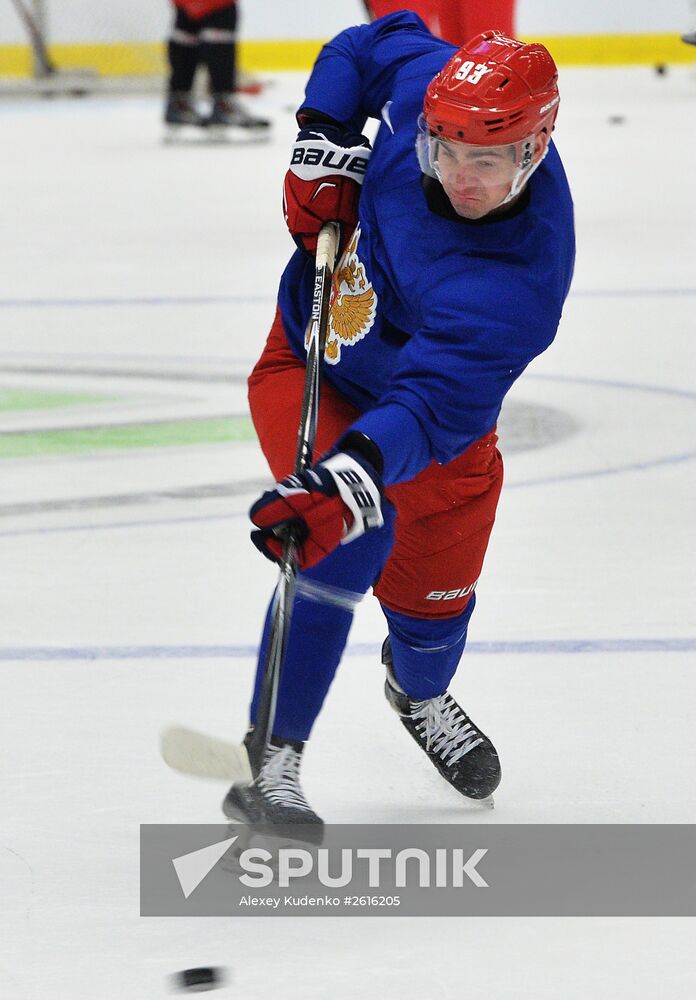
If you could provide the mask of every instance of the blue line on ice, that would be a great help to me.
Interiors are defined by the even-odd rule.
[[[174,296],[160,296],[84,298],[18,298],[0,299],[0,308],[21,308],[32,309],[55,308],[96,308],[180,306],[267,304],[276,302],[274,296],[265,294],[256,296],[242,295]]]
[[[189,306],[238,304],[267,304],[275,301],[274,296],[266,294],[256,296],[229,294],[228,295],[184,296],[96,297],[92,298],[84,297],[14,298],[0,299],[0,308],[75,308],[153,306]],[[606,289],[581,289],[571,290],[570,298],[632,298],[675,297],[679,298],[696,296],[696,288],[608,288]]]
[[[256,658],[257,646],[250,645],[194,645],[172,646],[158,645],[126,646],[76,646],[0,647],[0,661],[56,661],[213,659],[224,658]],[[467,654],[532,654],[647,653],[690,652],[696,650],[696,637],[662,637],[654,638],[511,640],[467,643]],[[347,656],[379,656],[381,643],[355,643],[348,646]]]
[[[162,527],[187,523],[225,521],[234,519],[247,518],[247,512],[243,512],[215,515],[196,515],[164,519],[110,522],[99,524],[83,524],[52,527],[34,528],[0,531],[0,537],[10,537],[81,532],[88,532],[102,530],[113,530],[125,528]]]

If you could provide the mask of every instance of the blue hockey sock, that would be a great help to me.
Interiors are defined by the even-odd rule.
[[[444,693],[456,671],[466,643],[468,623],[475,607],[475,593],[471,598],[463,612],[458,617],[447,619],[418,619],[382,607],[388,622],[394,675],[401,689],[414,700],[426,700]]]
[[[341,546],[311,569],[299,574],[286,655],[281,675],[273,734],[287,739],[302,741],[307,740],[335,674],[346,644],[355,607],[375,580],[393,544],[394,508],[386,501],[383,506],[384,527],[369,532],[345,546]],[[251,721],[255,719],[269,635],[273,600],[266,617],[259,655],[254,693],[250,713]]]

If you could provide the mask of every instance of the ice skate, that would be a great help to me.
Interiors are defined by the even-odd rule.
[[[202,135],[202,129],[205,123],[204,117],[197,111],[191,95],[185,92],[169,92],[164,116],[165,128],[165,142],[176,142],[199,141]]]
[[[207,132],[207,136],[211,141],[250,142],[266,141],[270,136],[270,121],[266,119],[257,117],[251,114],[242,107],[235,98],[233,94],[214,94],[211,112],[205,121]]]
[[[310,807],[300,786],[299,771],[304,743],[284,740],[274,737],[266,751],[261,770],[254,774],[254,781],[250,784],[233,784],[223,802],[223,812],[228,819],[251,825],[273,825],[288,826],[300,824],[315,828],[310,831],[303,831],[304,839],[320,843],[323,836],[323,821]],[[250,739],[248,733],[244,743]]]
[[[386,668],[385,695],[392,708],[398,713],[405,728],[424,751],[442,776],[463,796],[493,806],[492,794],[501,782],[501,770],[498,755],[491,741],[475,725],[448,692],[437,697],[421,701],[411,699],[401,689],[394,678],[390,643],[388,637],[382,647],[382,661]]]

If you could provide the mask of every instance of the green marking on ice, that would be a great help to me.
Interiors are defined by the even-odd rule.
[[[106,401],[114,397],[90,394],[73,393],[16,388],[0,387],[0,412],[52,409],[100,403]]]
[[[0,434],[0,458],[22,458],[39,456],[79,454],[102,451],[139,449],[250,441],[256,439],[251,419],[245,416],[202,420],[185,420],[148,424],[80,429]]]

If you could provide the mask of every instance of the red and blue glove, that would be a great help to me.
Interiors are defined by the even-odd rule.
[[[284,212],[287,226],[298,247],[312,254],[316,252],[317,236],[325,222],[335,221],[340,223],[342,236],[348,241],[357,224],[360,191],[371,150],[369,140],[363,135],[349,131],[337,124],[316,123],[301,128],[293,147],[290,166],[284,181]]]
[[[251,532],[252,541],[266,557],[280,563],[288,528],[295,531],[297,542],[297,562],[300,569],[309,569],[341,544],[346,544],[370,530],[381,527],[384,522],[381,508],[383,489],[380,474],[363,456],[353,451],[334,451],[329,457],[300,474],[288,476],[260,497],[250,510],[250,517],[257,530]]]

